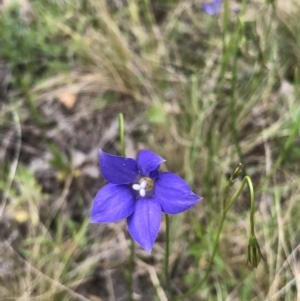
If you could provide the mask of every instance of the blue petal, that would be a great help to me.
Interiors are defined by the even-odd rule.
[[[137,163],[140,171],[143,176],[151,177],[155,177],[158,176],[158,169],[161,163],[163,163],[165,160],[156,154],[148,150],[141,150],[139,154],[137,159]]]
[[[143,248],[148,252],[151,252],[154,243],[158,233],[160,226],[162,216],[161,207],[157,200],[154,198],[144,198],[136,201],[136,207],[134,212],[127,220],[129,232],[133,239]]]
[[[137,162],[133,159],[123,157],[114,155],[111,155],[100,150],[100,164],[101,172],[104,178],[109,182],[113,184],[124,184],[131,183],[138,174]]]
[[[91,223],[104,223],[115,222],[120,220],[126,218],[132,214],[135,208],[135,199],[133,193],[128,185],[122,185],[107,184],[103,188],[99,190],[94,200],[93,206],[91,214]]]
[[[205,12],[209,15],[214,15],[219,14],[221,10],[221,6],[222,4],[221,0],[215,0],[210,3],[206,3],[202,4],[202,7]]]
[[[191,191],[191,190],[187,183],[181,178],[175,174],[167,172],[164,172],[159,175],[155,182],[155,197],[160,203],[162,207],[162,211],[168,214],[177,214],[187,210],[201,200],[202,198]]]

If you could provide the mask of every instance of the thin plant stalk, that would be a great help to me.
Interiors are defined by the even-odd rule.
[[[239,41],[241,39],[240,34],[238,29],[236,33],[233,35],[231,43],[232,45],[231,51],[233,54],[233,61],[232,74],[231,87],[230,108],[230,114],[231,118],[230,125],[233,139],[236,149],[240,161],[245,165],[241,148],[239,141],[238,132],[236,122],[237,117],[236,110],[235,105],[236,107],[236,98],[235,94],[236,90],[237,65]]]
[[[174,300],[181,300],[190,296],[194,294],[205,282],[210,274],[218,248],[218,244],[225,219],[226,219],[227,213],[237,200],[241,194],[244,188],[245,184],[247,184],[249,188],[250,194],[251,211],[250,215],[251,233],[254,232],[254,192],[252,182],[250,176],[245,176],[239,189],[228,203],[228,205],[222,210],[222,214],[216,236],[213,245],[213,251],[209,261],[208,267],[204,276],[200,282],[196,284],[193,288],[186,293],[179,296],[174,297]],[[227,203],[224,199],[223,205]],[[228,185],[232,185],[231,180]],[[227,195],[225,198],[229,196]]]
[[[125,143],[124,138],[125,134],[124,125],[124,118],[122,113],[120,113],[119,116],[119,127],[120,143],[120,150],[121,156],[125,157]]]
[[[129,299],[130,301],[134,301],[133,292],[133,277],[135,261],[134,259],[135,251],[135,244],[132,238],[131,239],[130,248],[129,265],[127,281],[128,288],[129,294]],[[119,125],[120,145],[120,150],[121,156],[125,157],[125,136],[124,121],[124,117],[122,113],[120,113],[119,116]]]
[[[170,286],[169,267],[169,263],[170,245],[170,228],[169,215],[167,214],[165,214],[165,224],[166,228],[165,239],[165,253],[164,270],[165,280],[166,288],[166,292],[168,296],[170,293]]]
[[[128,270],[129,275],[128,280],[129,300],[132,301],[134,301],[133,292],[133,275],[135,262],[134,258],[135,252],[135,244],[133,239],[131,237],[130,248],[129,266],[129,272]]]

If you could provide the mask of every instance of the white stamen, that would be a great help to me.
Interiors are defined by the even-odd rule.
[[[141,189],[139,188],[141,188],[139,184],[134,184],[133,183],[132,188],[137,191]]]
[[[139,190],[140,196],[144,197],[146,193],[145,189],[143,188],[142,188]]]
[[[146,188],[147,184],[147,182],[148,181],[144,180],[140,183],[140,188]]]
[[[138,183],[132,184],[132,189],[136,191],[138,191],[139,196],[141,197],[145,197],[148,191],[152,190],[153,186],[153,181],[149,178],[145,177],[139,180],[141,181]]]

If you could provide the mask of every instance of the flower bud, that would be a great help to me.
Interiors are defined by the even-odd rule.
[[[243,168],[243,164],[241,163],[239,163],[234,170],[231,176],[231,180],[230,178],[231,181],[235,181],[241,173]]]
[[[248,249],[247,265],[250,269],[254,268],[258,268],[257,267],[261,259],[265,260],[264,259],[262,253],[261,253],[259,245],[255,236],[256,235],[251,235],[249,240]]]

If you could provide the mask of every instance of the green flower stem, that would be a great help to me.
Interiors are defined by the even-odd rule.
[[[223,202],[223,211],[226,207],[226,206],[230,191],[233,186],[235,182],[235,181],[241,173],[244,165],[241,163],[239,163],[234,170],[231,176],[228,184],[225,191]]]
[[[208,267],[206,271],[205,275],[200,282],[195,285],[191,290],[186,293],[179,296],[174,297],[174,300],[181,300],[194,294],[202,285],[207,279],[211,271],[214,261],[214,259],[218,249],[218,245],[223,225],[226,218],[227,213],[237,200],[238,198],[241,194],[246,183],[247,183],[249,188],[250,194],[250,200],[251,204],[250,211],[250,218],[251,234],[253,233],[254,235],[254,192],[252,182],[249,176],[245,176],[241,185],[239,189],[232,198],[229,202],[227,206],[222,210],[222,214],[220,223],[218,229],[217,234],[214,241],[213,247],[213,251],[209,261]]]
[[[135,244],[133,239],[131,238],[130,252],[129,261],[128,275],[127,282],[129,294],[129,299],[130,301],[134,301],[133,292],[133,277],[135,261],[134,262],[135,248]],[[120,150],[121,156],[125,157],[125,142],[124,138],[125,134],[124,123],[124,118],[122,113],[120,113],[119,116],[119,126],[120,146]]]
[[[239,189],[233,197],[225,209],[226,212],[228,212],[230,208],[231,208],[238,198],[242,192],[246,183],[248,184],[250,195],[250,228],[251,234],[254,234],[254,191],[253,187],[252,182],[249,176],[245,176],[242,183],[241,187]]]
[[[129,263],[129,274],[128,281],[129,299],[130,301],[134,301],[133,292],[133,275],[135,262],[134,258],[135,252],[135,243],[133,239],[131,238],[130,252]]]
[[[124,135],[125,130],[124,129],[124,118],[122,113],[120,113],[119,116],[119,126],[120,142],[120,150],[121,156],[125,157],[125,143],[124,139],[125,133]]]
[[[170,225],[169,218],[168,214],[165,214],[165,224],[166,228],[165,239],[166,239],[165,246],[165,253],[164,270],[165,280],[166,288],[166,292],[168,296],[170,293],[170,286],[169,267],[169,261],[170,247],[169,249],[170,243]]]

